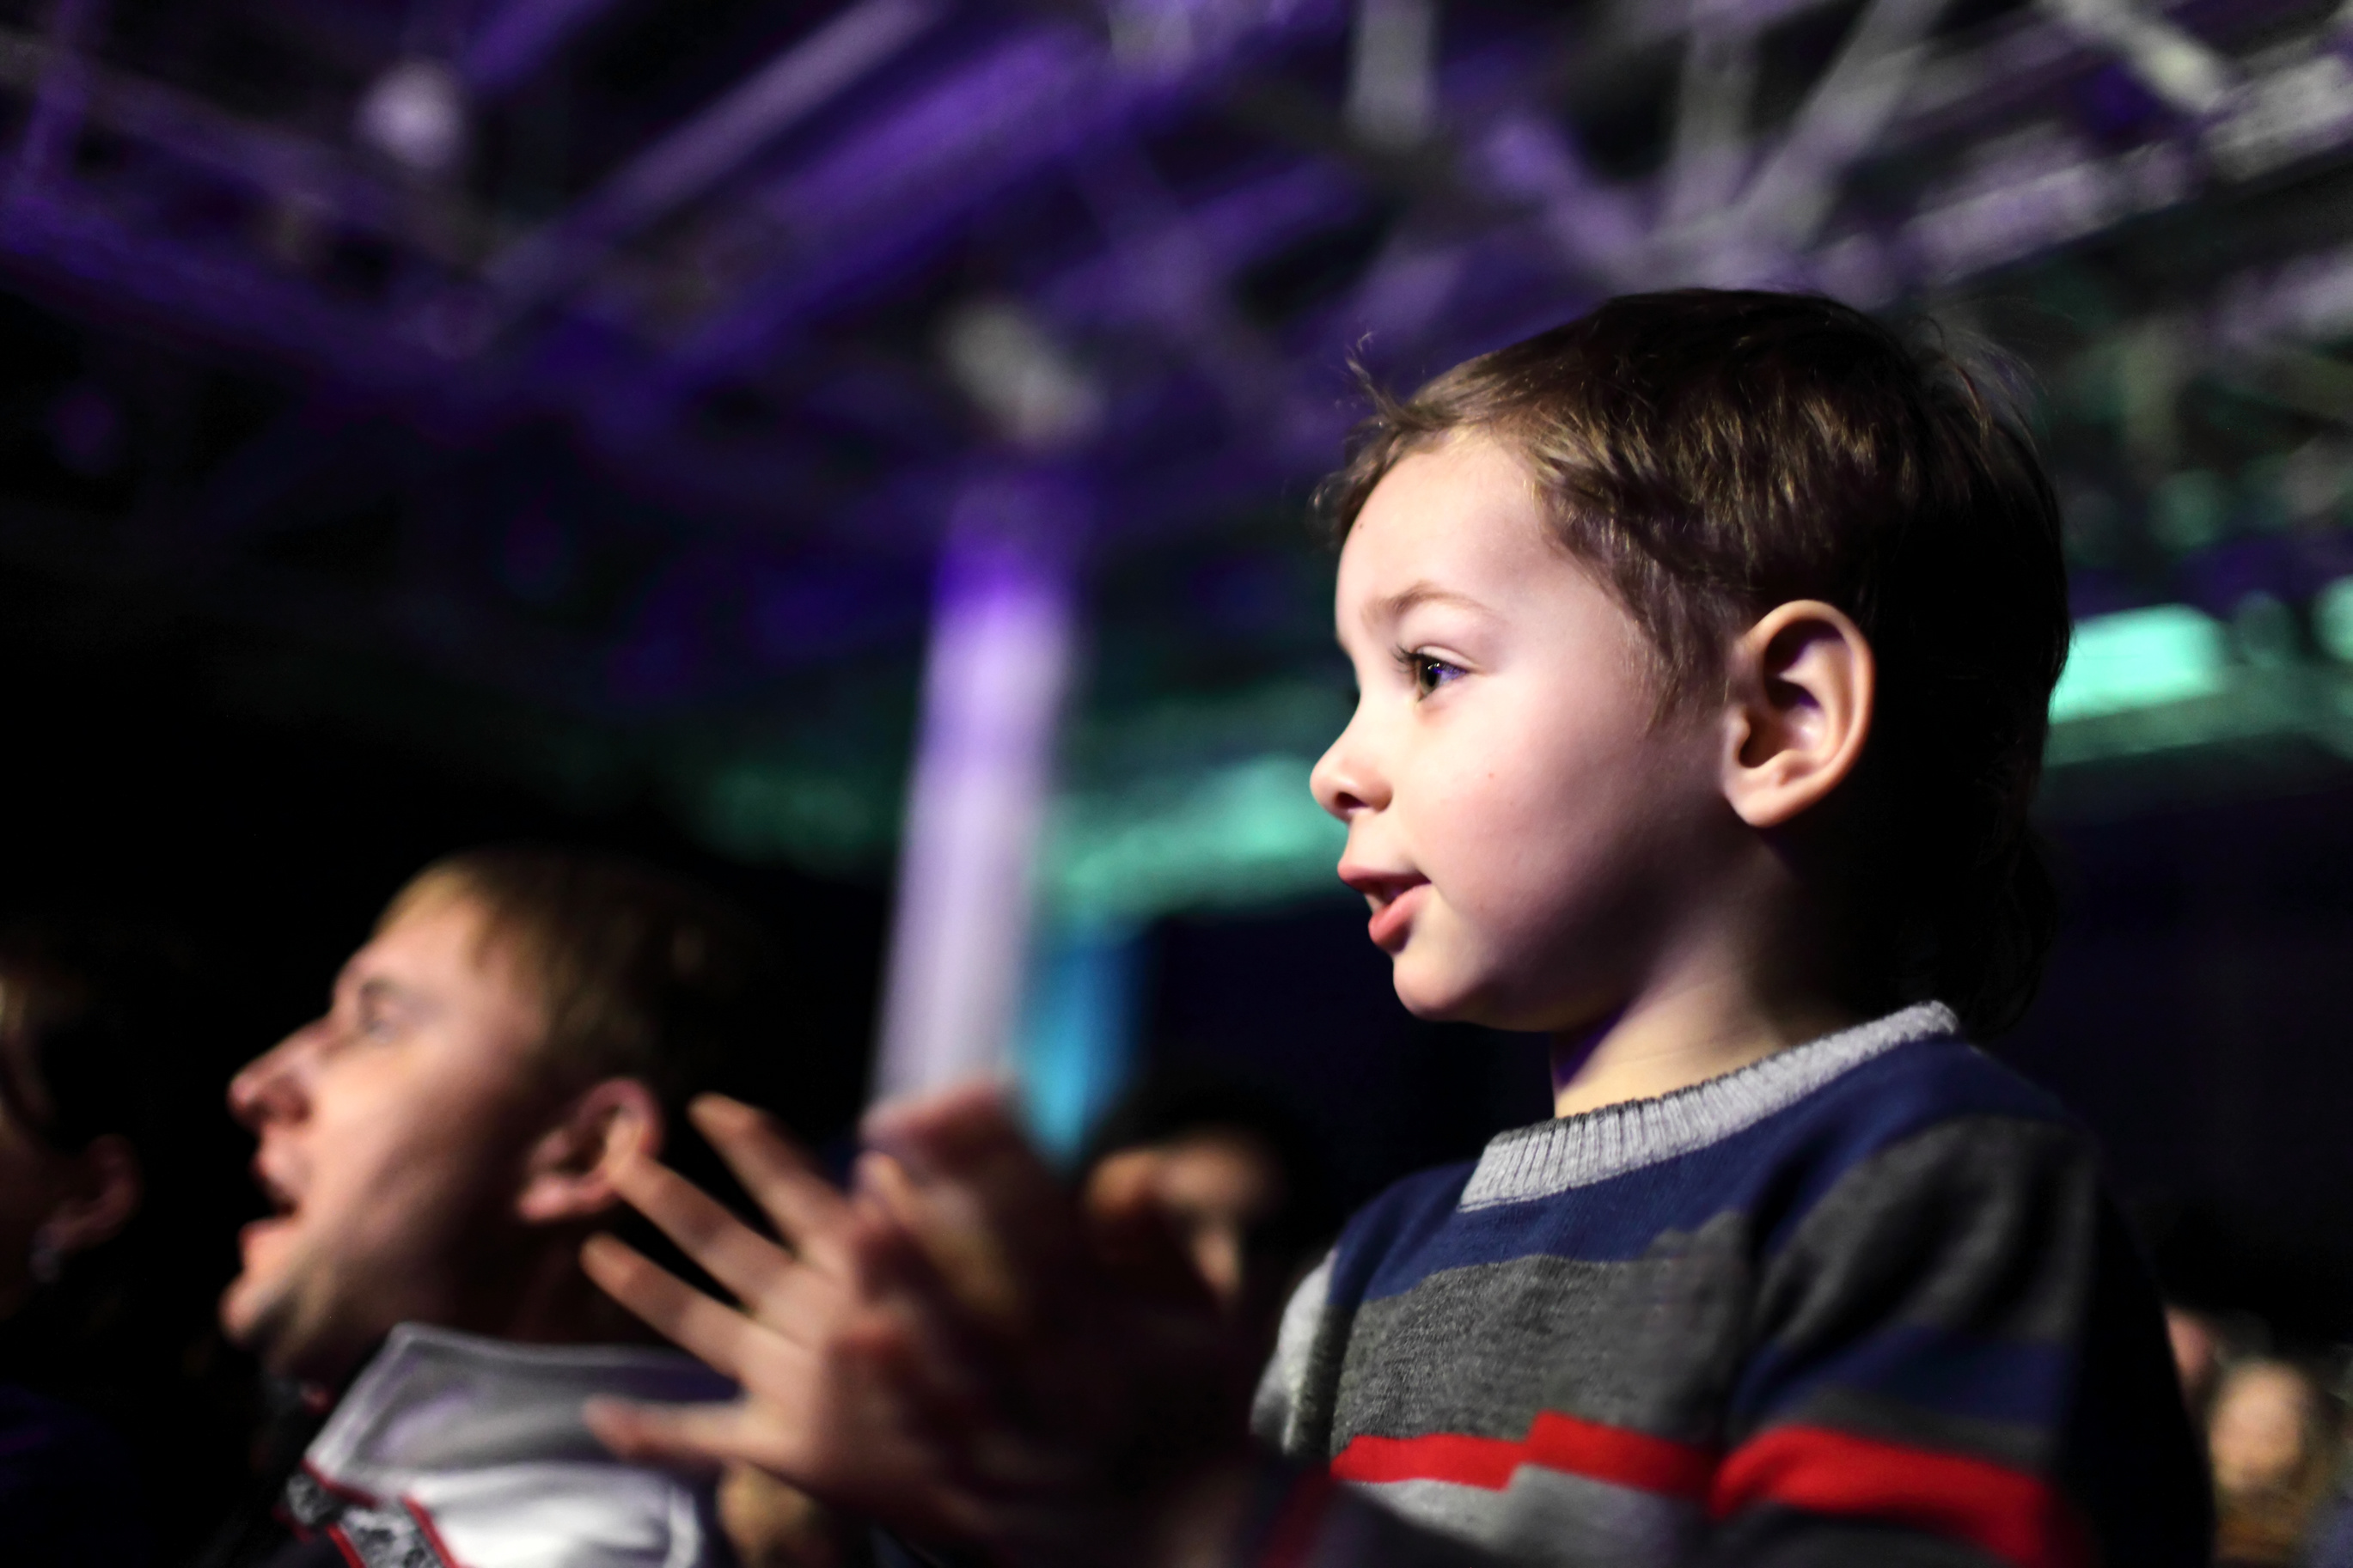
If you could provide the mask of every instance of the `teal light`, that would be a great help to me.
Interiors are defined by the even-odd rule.
[[[2189,605],[2168,605],[2087,619],[2075,626],[2067,666],[2051,700],[2050,716],[2055,724],[2213,696],[2226,689],[2227,637],[2221,624]]]
[[[2353,576],[2338,578],[2325,586],[2316,596],[2311,606],[2314,634],[2322,649],[2332,658],[2341,663],[2353,664]]]
[[[1186,908],[1242,907],[1339,889],[1335,870],[1346,831],[1316,805],[1307,788],[1312,758],[1274,753],[1119,789],[1072,795],[1057,803],[1049,834],[1044,881],[1049,902],[1072,919],[1136,919]]]
[[[1065,1165],[1076,1160],[1090,1130],[1126,1085],[1135,1054],[1144,938],[1137,927],[1123,922],[1088,922],[1041,929],[1013,1056],[1021,1107],[1032,1134],[1049,1155]]]

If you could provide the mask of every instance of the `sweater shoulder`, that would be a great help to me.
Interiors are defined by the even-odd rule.
[[[1732,1210],[1770,1233],[1794,1221],[1847,1176],[1937,1130],[1976,1121],[2036,1124],[2040,1139],[2094,1163],[2089,1139],[2050,1094],[1960,1039],[1946,1035],[1912,1040],[1789,1087],[1806,1047],[1673,1095],[1500,1133],[1478,1161],[1425,1172],[1395,1184],[1356,1215],[1341,1237],[1331,1278],[1331,1300],[1345,1305],[1384,1295],[1430,1271],[1539,1254],[1606,1262],[1642,1257],[1669,1233],[1689,1234]],[[1927,1141],[1967,1145],[1968,1136]]]
[[[1350,1217],[1333,1249],[1324,1289],[1327,1301],[1351,1306],[1363,1299],[1370,1283],[1390,1258],[1419,1250],[1449,1228],[1459,1208],[1463,1189],[1477,1165],[1475,1161],[1461,1161],[1408,1175],[1393,1183]]]

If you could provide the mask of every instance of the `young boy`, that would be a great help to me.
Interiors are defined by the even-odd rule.
[[[1829,300],[1695,290],[1618,300],[1574,323],[1458,367],[1403,404],[1383,400],[1326,495],[1342,534],[1337,631],[1362,686],[1356,714],[1314,772],[1316,797],[1350,827],[1340,876],[1362,893],[1409,1008],[1553,1037],[1556,1119],[1496,1138],[1479,1161],[1407,1180],[1359,1215],[1293,1302],[1252,1419],[1297,1469],[1244,1460],[1209,1320],[1158,1282],[1150,1237],[1133,1222],[1086,1236],[988,1106],[972,1097],[883,1117],[852,1197],[825,1194],[741,1110],[718,1110],[713,1131],[762,1182],[799,1260],[723,1225],[678,1183],[640,1165],[630,1195],[741,1294],[747,1315],[693,1296],[614,1246],[594,1249],[591,1272],[652,1322],[747,1384],[749,1400],[724,1423],[606,1408],[598,1429],[625,1450],[749,1458],[917,1533],[1035,1561],[1393,1563],[1475,1550],[1523,1563],[2195,1564],[2205,1554],[2205,1492],[2170,1373],[2157,1306],[2101,1189],[2090,1142],[2048,1100],[1962,1042],[2021,1010],[2048,945],[2052,900],[2025,820],[2068,626],[2055,504],[2024,437],[1958,367]]]

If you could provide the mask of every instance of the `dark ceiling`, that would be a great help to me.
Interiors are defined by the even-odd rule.
[[[2086,614],[2180,602],[2229,630],[2232,664],[2278,699],[2263,724],[2126,714],[2063,734],[2062,763],[2281,742],[2325,767],[2345,748],[2327,590],[2353,571],[2344,541],[2353,401],[2353,76],[2336,6],[2302,0],[2125,6],[2120,0],[1512,4],[1500,0],[877,0],[796,5],[741,0],[6,0],[0,4],[0,550],[16,571],[237,635],[186,643],[227,702],[367,728],[579,801],[648,792],[728,853],[856,872],[890,853],[938,538],[961,493],[996,475],[1048,473],[1078,498],[1093,647],[1064,773],[1098,826],[1165,809],[1136,781],[1174,772],[1252,802],[1250,767],[1313,757],[1345,701],[1324,629],[1327,567],[1300,503],[1346,428],[1349,356],[1406,381],[1633,286],[1758,280],[1938,313],[2016,348],[2038,374]]]

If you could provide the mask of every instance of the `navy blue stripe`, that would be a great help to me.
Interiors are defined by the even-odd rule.
[[[1932,1041],[1895,1047],[1761,1121],[1705,1148],[1570,1192],[1457,1214],[1455,1206],[1474,1166],[1463,1163],[1406,1179],[1366,1207],[1343,1235],[1330,1300],[1345,1306],[1401,1293],[1432,1272],[1537,1255],[1593,1261],[1622,1261],[1645,1256],[1664,1231],[1694,1230],[1726,1210],[1755,1215],[1767,1257],[1842,1175],[1885,1149],[1929,1127],[1980,1115],[2064,1123],[2069,1120],[2048,1095],[1957,1041]]]
[[[1736,1427],[1742,1416],[1792,1408],[1827,1387],[1843,1388],[1950,1415],[2048,1429],[2056,1426],[2067,1408],[2076,1359],[2066,1347],[2051,1342],[1995,1339],[1928,1325],[1899,1323],[1881,1330],[1825,1356],[1817,1348],[1796,1359],[1780,1346],[1767,1345],[1743,1368],[1731,1402]]]

